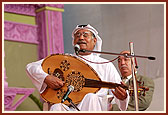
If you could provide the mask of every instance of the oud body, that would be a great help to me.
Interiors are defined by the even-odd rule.
[[[95,70],[90,66],[82,60],[74,56],[62,54],[54,54],[45,58],[42,64],[42,67],[44,71],[45,72],[51,75],[51,74],[65,82],[64,86],[62,88],[55,90],[54,90],[49,87],[47,87],[45,91],[41,94],[41,96],[46,102],[55,103],[61,103],[61,101],[63,97],[66,92],[69,85],[75,86],[74,87],[74,91],[70,93],[69,98],[71,98],[74,103],[77,104],[81,101],[86,94],[91,93],[95,93],[101,89],[99,88],[108,88],[113,89],[118,86],[120,86],[126,89],[129,89],[125,86],[121,86],[123,85],[119,84],[108,82],[101,81],[101,80]],[[63,103],[68,104],[70,104],[66,101]]]

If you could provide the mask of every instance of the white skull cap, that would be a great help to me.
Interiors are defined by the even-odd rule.
[[[77,25],[75,29],[73,30],[72,35],[73,40],[72,43],[73,47],[75,45],[73,44],[74,38],[74,34],[81,29],[86,29],[92,32],[95,36],[97,40],[96,44],[93,50],[94,51],[101,51],[102,43],[102,39],[99,37],[98,32],[98,31],[89,24],[85,25]],[[93,54],[98,56],[101,54],[97,53],[95,53]]]

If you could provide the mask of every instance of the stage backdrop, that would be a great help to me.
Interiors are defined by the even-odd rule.
[[[149,77],[155,80],[155,92],[151,106],[148,110],[157,111],[161,111],[165,108],[163,108],[164,102],[164,87],[163,89],[164,83],[164,46],[165,48],[164,41],[164,4],[65,4],[64,7],[65,12],[63,14],[63,23],[64,45],[65,53],[69,52],[73,53],[72,41],[71,32],[75,28],[77,24],[90,24],[98,30],[99,34],[103,41],[102,51],[117,53],[121,52],[123,50],[129,50],[129,42],[134,42],[134,51],[136,55],[155,56],[157,60],[153,61],[137,58],[139,68],[138,73]],[[116,56],[105,55],[101,56],[108,59],[112,59]],[[114,63],[117,68],[117,63],[114,61]]]

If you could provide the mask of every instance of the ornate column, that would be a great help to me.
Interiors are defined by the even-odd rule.
[[[64,11],[63,7],[65,7],[61,4],[44,4],[40,5],[37,5],[36,10],[36,20],[38,27],[38,35],[39,45],[38,49],[39,55],[39,59],[45,58],[47,56],[51,54],[60,53],[64,53],[63,33],[62,18],[62,12]]]
[[[29,43],[38,44],[37,37],[37,26],[27,24],[15,23],[17,22],[4,21],[4,40],[8,40],[18,42],[22,42]],[[8,87],[7,76],[6,77],[5,67],[3,67],[4,77],[4,81],[3,94],[4,95],[2,103],[3,103],[2,106],[3,106],[2,111],[14,111],[29,95],[33,93],[35,89],[33,88],[26,88],[12,87]],[[4,4],[4,11],[7,12],[13,13],[26,15],[35,16],[35,7],[34,5],[24,4]],[[4,55],[5,57],[5,52]]]
[[[48,5],[44,4],[41,5],[37,4],[5,4],[4,7],[4,11],[7,12],[26,15],[35,16],[36,16],[37,25],[32,25],[13,22],[8,21],[4,21],[4,39],[18,42],[22,42],[36,44],[38,45],[39,59],[43,58],[51,54],[56,53],[63,53],[64,51],[63,36],[62,19],[63,5],[55,4]],[[16,109],[30,94],[34,92],[34,88],[26,88],[8,87],[8,82],[7,84],[6,79],[5,68],[4,70],[4,93],[3,110],[7,111],[8,110],[12,111]]]

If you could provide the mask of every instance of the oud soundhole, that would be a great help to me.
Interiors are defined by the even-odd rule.
[[[58,68],[54,70],[53,75],[57,77],[61,80],[64,81],[64,79],[63,72],[59,69]]]
[[[66,82],[67,86],[71,85],[74,86],[74,91],[78,92],[78,91],[82,90],[82,89],[85,84],[85,79],[83,75],[79,72],[75,71],[74,71],[69,74],[67,76]]]
[[[50,71],[50,68],[48,68],[48,74],[51,75],[52,75],[58,78],[63,81],[66,79],[64,79],[64,75],[62,71],[63,70],[61,70],[58,68],[55,69],[53,73]]]

